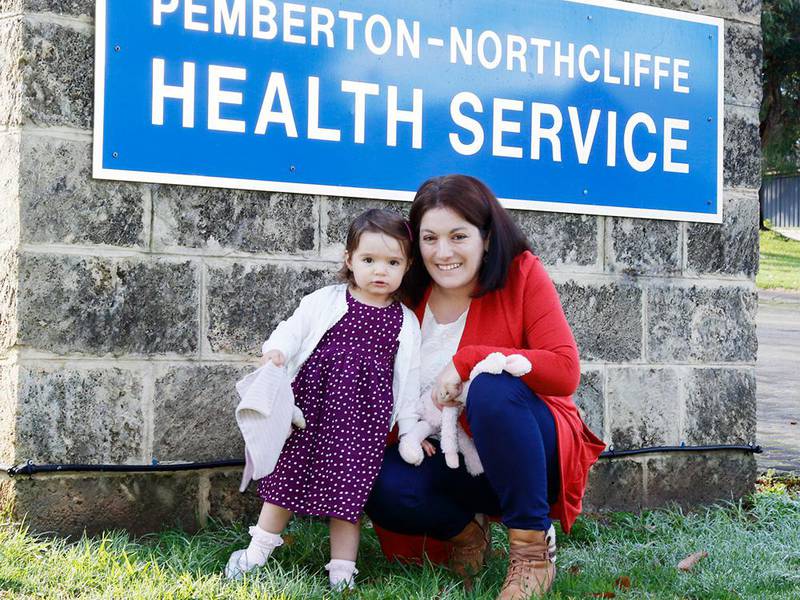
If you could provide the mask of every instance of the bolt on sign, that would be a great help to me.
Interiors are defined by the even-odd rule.
[[[96,29],[96,94],[94,176],[100,178],[410,201],[419,182],[432,175],[459,172],[486,180],[506,206],[526,209],[709,222],[721,222],[723,102],[723,20],[610,0],[407,0],[402,2],[367,0],[325,0],[286,2],[263,0],[97,0]]]

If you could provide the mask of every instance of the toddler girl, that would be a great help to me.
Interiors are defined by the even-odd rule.
[[[263,361],[287,367],[297,407],[302,410],[306,423],[305,429],[294,431],[285,444],[273,472],[259,481],[258,491],[264,503],[257,525],[249,529],[252,539],[249,548],[232,553],[225,572],[231,578],[265,563],[272,551],[283,543],[280,535],[293,513],[330,518],[331,560],[326,566],[332,588],[354,587],[355,563],[360,537],[359,520],[368,495],[379,470],[388,433],[397,421],[402,434],[417,421],[413,408],[419,392],[419,326],[415,315],[395,298],[411,258],[411,232],[405,220],[393,212],[374,209],[361,214],[352,222],[346,239],[345,262],[340,273],[347,283],[322,288],[304,298],[292,316],[280,324],[263,346]]]

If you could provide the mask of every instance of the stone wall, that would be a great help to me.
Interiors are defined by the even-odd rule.
[[[140,463],[238,458],[243,448],[232,417],[235,400],[232,382],[251,367],[262,340],[303,294],[332,279],[341,254],[343,232],[348,219],[369,206],[408,207],[397,203],[92,180],[93,0],[0,0],[0,413],[0,463]],[[656,445],[755,442],[755,335],[758,191],[760,180],[758,113],[760,98],[760,2],[756,0],[652,0],[649,4],[726,18],[724,224],[716,225],[528,212],[514,212],[556,282],[581,351],[583,376],[577,399],[589,425],[616,449]],[[236,469],[164,474],[44,476],[0,480],[0,493],[37,529],[71,532],[123,525],[140,532],[177,522],[190,529],[210,516],[229,520],[258,508],[256,498],[236,494]],[[743,494],[752,486],[756,466],[750,454],[728,453],[651,455],[603,462],[594,470],[587,502],[592,509],[637,509],[676,500],[688,505]]]

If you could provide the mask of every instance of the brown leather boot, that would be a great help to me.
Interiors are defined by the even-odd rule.
[[[531,598],[539,598],[549,591],[555,578],[555,534],[552,528],[548,531],[540,531],[513,529],[508,529],[509,539],[509,564],[506,578],[497,600],[527,600]]]
[[[452,546],[449,565],[451,570],[463,579],[465,588],[470,589],[472,585],[472,577],[478,573],[484,566],[490,547],[490,535],[488,521],[485,517],[481,515],[480,520],[474,519],[457,535],[450,539]]]

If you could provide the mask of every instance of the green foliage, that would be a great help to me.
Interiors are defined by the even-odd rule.
[[[764,172],[796,172],[800,167],[800,0],[764,0],[762,14],[763,48],[763,98],[761,108],[761,124],[760,129]]]
[[[757,483],[757,488],[760,493],[765,494],[769,494],[781,496],[788,493],[800,493],[800,474],[782,472],[778,472],[773,469],[770,469],[760,477]]]
[[[773,231],[760,231],[760,261],[759,270],[756,281],[758,287],[766,289],[775,289],[800,290],[800,242],[783,236]]]
[[[634,514],[622,513],[578,519],[572,536],[559,536],[558,577],[551,598],[582,598],[614,593],[617,598],[780,599],[800,597],[800,498],[786,484],[776,485],[774,476],[763,481],[761,490],[748,501],[686,513],[677,508]],[[7,520],[0,523],[0,598],[217,599],[230,600],[337,598],[328,591],[324,565],[328,558],[327,527],[317,520],[293,520],[283,545],[265,567],[237,582],[227,582],[220,573],[230,552],[248,542],[245,528],[213,526],[195,535],[173,530],[135,540],[120,531],[72,542],[29,534],[25,527]],[[494,554],[489,565],[477,579],[473,593],[466,593],[458,580],[442,568],[430,565],[408,566],[384,561],[373,531],[365,526],[359,566],[359,589],[343,596],[362,599],[493,599],[504,577],[507,547],[502,527],[493,527]],[[702,550],[709,554],[687,574],[676,569],[677,563],[689,554]]]

